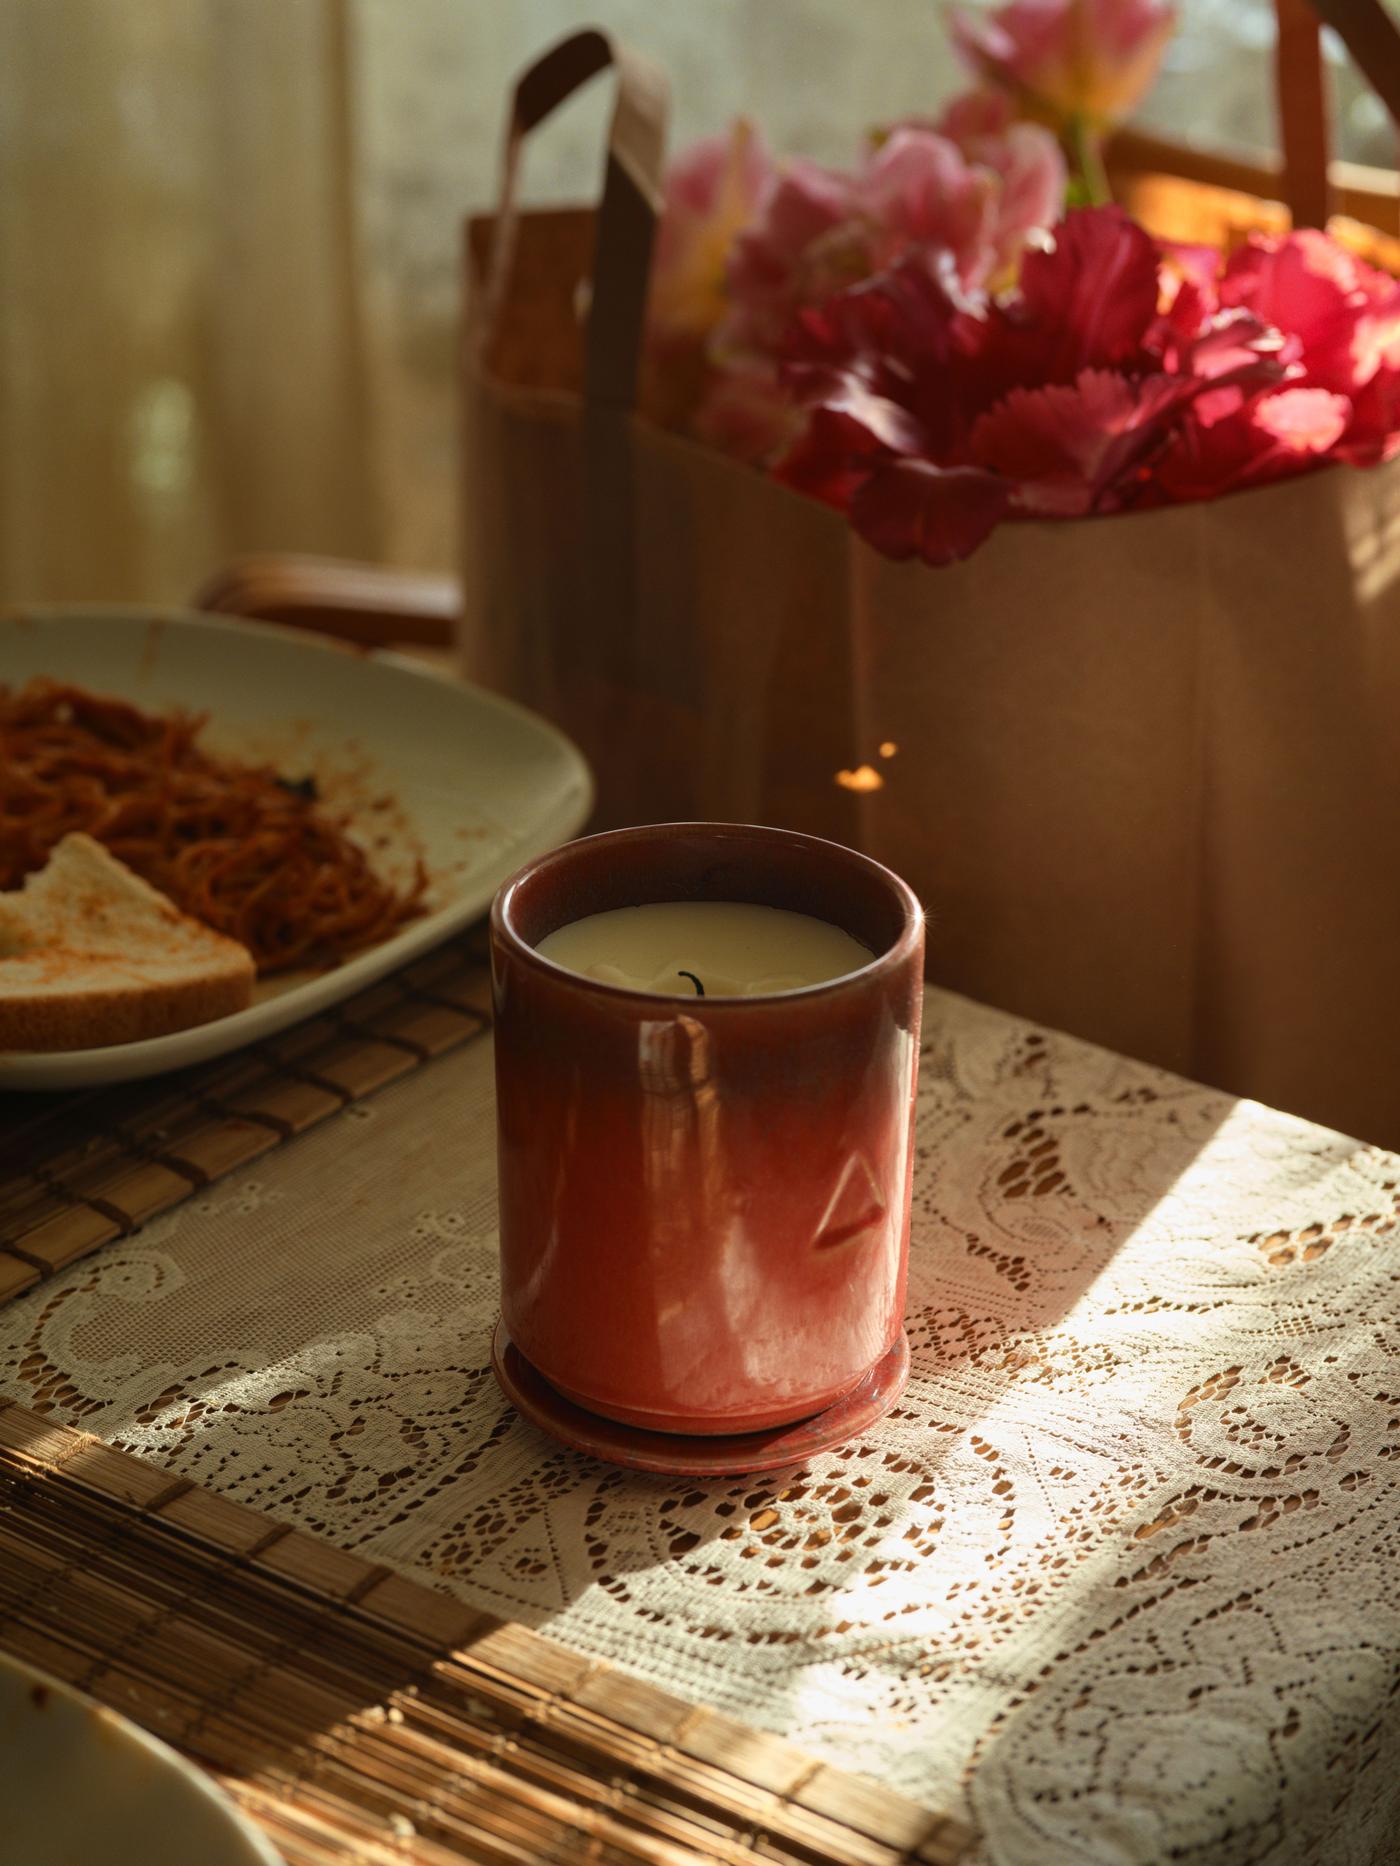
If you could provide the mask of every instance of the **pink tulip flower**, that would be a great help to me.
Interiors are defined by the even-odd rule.
[[[672,165],[666,177],[664,207],[653,256],[649,309],[649,329],[652,342],[663,347],[703,344],[725,311],[727,301],[726,272],[734,239],[757,214],[773,182],[773,166],[761,137],[749,122],[737,120],[728,134],[699,141]]]
[[[767,354],[777,345],[797,306],[818,301],[868,274],[873,264],[867,227],[860,214],[851,177],[805,159],[783,164],[765,198],[762,213],[733,243],[726,276],[728,312],[715,337],[719,355]]]
[[[975,13],[959,8],[949,16],[953,42],[980,81],[1005,89],[1015,101],[1020,112],[1059,127],[1077,123],[1101,130],[1124,119],[1150,85],[1176,18],[1170,0],[1011,0],[993,11]]]

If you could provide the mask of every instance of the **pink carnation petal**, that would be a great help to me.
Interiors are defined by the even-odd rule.
[[[1315,230],[1299,230],[1281,238],[1254,237],[1230,258],[1221,281],[1221,304],[1244,306],[1281,331],[1290,341],[1283,354],[1286,360],[1297,360],[1311,384],[1350,395],[1370,377],[1379,359],[1359,337],[1361,321],[1370,309],[1359,263],[1327,236]]]
[[[895,453],[925,453],[927,440],[919,426],[905,410],[870,393],[857,378],[846,378],[830,391],[830,399],[811,409],[803,431],[774,467],[774,476],[790,487],[844,508],[852,491],[873,465]]]
[[[1141,227],[1115,206],[1072,212],[1056,230],[1053,251],[1028,251],[1022,267],[1021,292],[1026,318],[1042,332],[1045,349],[1044,380],[1068,381],[1084,367],[1105,367],[1119,363],[1139,352],[1158,309],[1158,259],[1155,244]]]
[[[771,468],[773,478],[788,487],[845,512],[852,496],[869,474],[871,458],[879,453],[869,445],[869,433],[842,417],[820,409],[813,412],[800,435]]]
[[[1382,368],[1393,369],[1400,367],[1400,287],[1388,280],[1389,290],[1384,292],[1368,292],[1368,305],[1358,319],[1353,337],[1352,352],[1359,384],[1367,382]]]
[[[1287,451],[1301,455],[1328,453],[1345,431],[1352,415],[1352,405],[1346,397],[1319,389],[1299,388],[1282,390],[1258,399],[1250,413],[1254,424]]]
[[[1178,501],[1215,498],[1229,492],[1291,476],[1314,465],[1335,448],[1338,457],[1345,457],[1338,443],[1351,418],[1351,406],[1347,399],[1319,389],[1287,389],[1259,398],[1207,426],[1191,420],[1180,431],[1153,472],[1157,486],[1169,500]]]
[[[1260,460],[1264,438],[1241,409],[1207,427],[1191,422],[1179,429],[1153,471],[1153,484],[1169,503],[1215,498],[1240,487]]]
[[[910,412],[895,402],[874,392],[859,376],[848,372],[837,372],[829,377],[823,388],[819,408],[844,419],[880,447],[896,453],[915,454],[926,451],[927,438],[920,424]]]
[[[971,555],[1007,513],[1009,505],[1008,487],[994,475],[974,468],[941,467],[927,461],[902,459],[887,462],[870,474],[850,500],[850,519],[856,531],[884,555],[901,560],[916,556],[932,566],[943,567]]]
[[[1016,483],[1015,502],[1024,509],[1071,516],[1097,509],[1106,494],[1130,477],[1146,457],[1162,446],[1173,423],[1183,415],[1198,386],[1189,379],[1162,375],[1134,380],[1106,371],[1083,371],[1074,384],[1015,390],[975,424],[970,441],[973,458]]]
[[[1258,363],[1267,363],[1276,369],[1284,341],[1281,334],[1250,311],[1235,309],[1219,313],[1205,322],[1191,340],[1180,348],[1177,365],[1181,372],[1212,379],[1235,375],[1242,369]]]
[[[912,254],[875,278],[832,297],[825,305],[798,313],[784,346],[783,377],[802,401],[821,402],[836,376],[853,376],[883,398],[907,410],[925,429],[924,451],[933,459],[948,461],[957,454],[971,416],[980,410],[981,376],[973,364],[987,336],[985,322],[958,283],[950,262],[933,271],[926,255]]]
[[[1217,291],[1221,262],[1221,251],[1215,246],[1194,243],[1166,241],[1161,245],[1161,262],[1164,275],[1183,284],[1192,284],[1211,312],[1217,309]]]
[[[959,327],[977,321],[977,303],[963,292],[952,266],[932,267],[920,256],[911,256],[875,278],[831,296],[824,304],[799,311],[786,335],[782,353],[786,362],[853,369],[872,381],[895,374],[908,386],[921,374],[943,367],[955,352]]]
[[[1208,427],[1235,415],[1243,409],[1248,398],[1245,390],[1234,384],[1220,389],[1204,389],[1195,399],[1192,405],[1192,423],[1200,427]]]
[[[1368,466],[1393,458],[1400,452],[1400,368],[1380,368],[1353,399],[1353,418],[1347,433],[1335,448],[1333,457],[1355,465]]]

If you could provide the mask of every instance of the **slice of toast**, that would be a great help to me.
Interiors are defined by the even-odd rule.
[[[72,832],[55,846],[44,869],[29,876],[20,889],[0,894],[0,1050],[33,1052],[82,1049],[139,1041],[223,1017],[249,1005],[255,969],[247,949],[186,915],[89,836]]]

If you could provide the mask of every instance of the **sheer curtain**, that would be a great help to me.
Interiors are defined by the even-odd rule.
[[[136,6],[92,0],[6,0],[0,7],[0,593],[8,598],[177,597],[230,549],[297,542],[346,552],[380,548],[352,202],[346,11],[318,0],[145,0]]]
[[[607,25],[663,60],[675,81],[678,142],[750,111],[778,148],[841,159],[869,120],[933,108],[957,85],[936,0],[591,0],[65,0],[0,0],[0,601],[99,598],[178,600],[230,554],[257,549],[315,550],[434,567],[453,562],[454,388],[460,216],[490,200],[502,103],[512,73],[533,50],[585,19]],[[1245,147],[1270,141],[1268,0],[1186,0],[1184,27],[1145,118],[1156,127]],[[588,197],[595,187],[604,100],[600,94],[547,133],[529,179],[537,196]],[[1343,74],[1340,111],[1347,153],[1387,163],[1393,143],[1372,104]]]

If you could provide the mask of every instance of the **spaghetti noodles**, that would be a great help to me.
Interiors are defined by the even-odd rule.
[[[206,716],[180,713],[157,715],[74,686],[43,679],[16,691],[0,686],[0,890],[12,888],[44,864],[53,845],[70,832],[83,830],[188,913],[247,946],[261,972],[333,963],[386,937],[421,910],[427,879],[420,860],[411,886],[398,890],[375,875],[364,852],[314,796],[314,785],[287,782],[270,768],[214,758],[197,744]]]

